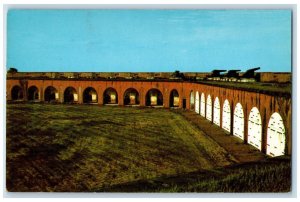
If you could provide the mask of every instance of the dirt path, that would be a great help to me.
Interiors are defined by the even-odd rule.
[[[214,140],[221,146],[226,150],[240,162],[242,163],[249,162],[258,161],[267,158],[265,154],[262,153],[249,144],[245,144],[242,140],[234,136],[227,133],[222,129],[218,126],[207,120],[203,117],[199,115],[194,112],[188,111],[178,111],[177,113],[181,114],[183,116],[189,121],[194,124],[202,131],[207,135],[211,137]]]

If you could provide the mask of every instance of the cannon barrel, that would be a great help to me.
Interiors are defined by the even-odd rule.
[[[213,70],[211,75],[209,76],[214,77],[219,77],[221,72],[225,72],[228,70]]]
[[[254,73],[255,71],[260,69],[260,67],[256,67],[256,68],[249,69],[241,76],[244,78],[254,78]]]
[[[229,70],[228,73],[235,73],[240,71],[242,70]]]
[[[249,69],[245,72],[250,71],[255,71],[260,69],[260,67],[256,67],[256,68]]]

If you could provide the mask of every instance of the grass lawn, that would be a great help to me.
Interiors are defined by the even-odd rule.
[[[8,191],[86,191],[90,192],[99,191],[145,191],[156,192],[164,191],[168,192],[193,191],[201,192],[214,191],[273,191],[290,191],[290,159],[264,161],[259,163],[246,165],[239,165],[234,157],[182,116],[165,109],[118,107],[87,105],[8,104],[7,108],[6,163],[6,185]],[[259,187],[255,182],[266,184]],[[250,181],[254,179],[254,185],[249,185]],[[247,185],[250,189],[241,189]],[[233,184],[242,184],[237,187]]]
[[[218,86],[238,88],[252,91],[254,90],[258,92],[268,92],[277,95],[281,93],[284,94],[291,96],[290,95],[292,91],[292,84],[290,83],[274,83],[254,82],[245,82],[247,83],[239,82],[234,82],[216,81],[201,81],[200,83],[217,85]]]

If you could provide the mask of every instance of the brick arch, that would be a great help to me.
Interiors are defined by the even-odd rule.
[[[195,106],[195,91],[194,90],[190,90],[189,95],[190,110],[194,110]]]
[[[248,134],[247,140],[248,144],[249,144],[257,148],[258,150],[262,150],[262,138],[263,140],[262,133],[263,135],[262,119],[261,114],[259,110],[256,106],[253,106],[250,111],[249,114],[247,122],[248,122],[248,126],[247,130]]]
[[[66,103],[78,103],[79,97],[78,98],[78,93],[76,89],[77,88],[71,87],[73,86],[69,86],[65,88],[63,92],[63,102]]]
[[[267,123],[267,141],[266,154],[274,157],[277,156],[285,155],[286,145],[286,131],[283,120],[282,116],[277,112],[273,112],[269,119]]]
[[[198,89],[195,93],[195,111],[198,115],[200,112],[200,95]]]
[[[218,96],[216,96],[213,103],[213,123],[219,126],[222,124],[220,124],[221,122],[221,108],[220,101]]]
[[[28,91],[27,94],[27,100],[32,101],[40,100],[39,99],[40,95],[39,94],[39,89],[36,85],[32,85],[26,90]]]
[[[24,93],[23,88],[19,85],[15,85],[13,86],[12,86],[10,90],[11,94],[11,99],[14,100],[23,100],[24,98]]]
[[[85,88],[82,93],[82,99],[83,103],[89,104],[93,104],[98,103],[98,93],[96,89],[93,87],[89,86]]]
[[[44,93],[44,101],[49,102],[55,102],[59,101],[60,96],[59,93],[58,89],[55,87],[51,85],[50,85],[46,87]]]
[[[172,107],[179,107],[180,103],[180,97],[181,97],[177,89],[173,88],[175,89],[173,89],[170,91],[169,106]]]
[[[123,94],[123,101],[124,105],[140,105],[140,95],[139,91],[136,88],[130,87],[126,89]]]
[[[105,89],[103,93],[103,104],[118,104],[119,99],[118,95],[119,97],[119,95],[116,89],[112,87],[109,87]]]
[[[212,121],[212,112],[213,114],[212,109],[212,98],[210,94],[208,94],[206,100],[206,119],[209,119],[207,120]]]
[[[148,106],[163,106],[164,104],[164,99],[165,101],[163,94],[161,90],[157,88],[152,88],[146,91],[145,100],[145,105]]]
[[[245,116],[244,109],[241,103],[239,101],[237,104],[236,102],[233,112],[233,135],[243,140],[244,140],[244,132],[245,120]]]
[[[230,103],[228,99],[225,99],[222,105],[222,109],[221,107],[222,113],[222,128],[228,132],[231,132],[231,116],[232,110],[230,106]]]
[[[204,92],[203,92],[199,94],[200,98],[200,115],[204,117],[205,117],[206,111],[206,97]]]

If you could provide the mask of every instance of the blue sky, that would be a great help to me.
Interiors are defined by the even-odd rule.
[[[208,72],[214,69],[240,69],[244,71],[249,68],[261,66],[261,71],[291,71],[291,10],[285,10],[9,10],[7,17],[7,68],[14,67],[21,71],[28,71],[33,72],[46,71],[111,72],[137,72],[158,71],[171,72],[178,70],[185,72]]]

